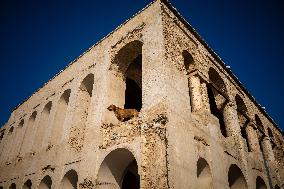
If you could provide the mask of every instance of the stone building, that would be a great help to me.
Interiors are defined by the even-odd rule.
[[[283,133],[265,111],[242,85],[238,79],[198,34],[166,0],[156,0],[86,51],[14,110],[9,120],[0,131],[0,189],[30,188],[51,189],[67,189],[80,188],[113,189],[124,188],[163,189],[168,188],[183,189],[187,188],[206,189],[246,189],[283,188],[284,182]],[[131,108],[139,110],[139,116],[119,122],[113,111],[107,109],[111,104],[127,109]]]

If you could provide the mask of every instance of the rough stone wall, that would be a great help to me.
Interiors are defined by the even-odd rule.
[[[135,160],[141,188],[205,188],[209,185],[213,188],[229,188],[230,180],[229,170],[236,165],[241,171],[240,183],[245,182],[248,188],[255,188],[257,176],[262,178],[267,188],[277,185],[283,186],[284,175],[283,136],[275,126],[243,90],[236,81],[204,45],[199,37],[191,31],[167,2],[157,0],[91,48],[66,68],[12,112],[10,119],[0,131],[0,187],[8,188],[14,183],[20,188],[31,181],[33,189],[48,185],[46,178],[50,178],[52,182],[51,188],[69,188],[75,184],[79,188],[120,188],[125,172],[129,169],[130,163]],[[122,108],[126,102],[125,96],[126,84],[125,80],[127,76],[134,80],[142,90],[142,107],[139,116],[124,122],[118,121],[113,112],[108,111],[107,107],[112,103]],[[213,85],[214,101],[218,111],[222,112],[228,137],[224,137],[220,130],[220,119],[212,112],[207,91],[209,84]],[[243,100],[246,111],[245,115],[238,111],[235,99],[237,94]],[[183,51],[189,52],[194,62],[187,67],[184,64]],[[131,61],[142,54],[142,67],[133,66]],[[209,73],[213,68],[218,76]],[[254,118],[257,114],[261,122]]]

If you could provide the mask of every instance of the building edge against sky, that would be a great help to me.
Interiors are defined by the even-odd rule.
[[[112,170],[108,162],[118,161],[120,154],[127,164],[118,170],[133,173],[135,178],[139,180],[141,188],[183,188],[194,182],[200,188],[206,188],[210,185],[216,188],[249,188],[255,185],[261,187],[271,187],[282,186],[283,174],[280,169],[283,165],[283,134],[273,121],[214,52],[167,1],[155,1],[93,46],[74,61],[14,110],[8,122],[1,130],[1,170],[0,183],[6,186],[23,185],[49,186],[51,181],[55,186],[75,184],[82,188],[88,183],[98,188],[103,188],[110,184],[117,187],[123,187],[125,179],[121,171],[115,172],[116,178],[110,178],[107,173]],[[142,107],[139,117],[127,122],[120,122],[106,109],[112,103],[124,108],[126,103],[133,108]],[[135,96],[141,96],[141,103],[129,101],[133,91]],[[216,155],[222,153],[221,157],[226,163],[219,168],[215,166],[220,163]],[[189,170],[195,170],[189,179],[185,179]],[[90,162],[93,162],[94,174],[88,167]],[[157,166],[162,168],[155,173],[150,170]],[[63,150],[69,157],[62,154],[57,157],[54,156]],[[153,153],[161,159],[152,160]],[[213,179],[218,175],[224,175],[222,179]],[[29,168],[31,161],[38,160]],[[192,149],[188,149],[189,144],[193,145]],[[73,179],[67,179],[70,173]],[[8,153],[8,149],[15,147]],[[147,127],[141,127],[144,123]],[[94,148],[96,153],[92,153]]]

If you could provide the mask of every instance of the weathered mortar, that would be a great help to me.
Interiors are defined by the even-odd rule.
[[[268,188],[276,185],[283,186],[284,175],[283,136],[269,117],[252,98],[236,78],[226,69],[221,61],[195,32],[166,1],[157,0],[91,48],[22,104],[13,112],[8,122],[1,131],[4,135],[0,142],[0,185],[7,189],[13,182],[20,188],[29,178],[36,189],[41,184],[47,184],[42,180],[47,174],[52,178],[52,188],[60,188],[63,183],[71,187],[73,180],[78,188],[120,188],[127,172],[131,171],[138,175],[140,182],[140,188],[146,189],[155,188],[229,188],[230,168],[236,166],[241,170],[242,182],[249,188],[255,188],[257,176],[261,177]],[[125,96],[126,85],[125,81],[127,76],[134,80],[142,90],[142,107],[139,116],[125,122],[118,121],[112,112],[108,112],[107,108],[111,103],[123,108],[127,100]],[[223,116],[228,136],[222,136],[220,120],[212,110],[212,102],[216,103],[216,108]],[[129,71],[129,66],[138,55],[142,55],[141,68],[138,66]],[[246,110],[245,115],[237,110],[239,104],[234,100],[237,94],[242,100]],[[53,102],[47,117],[41,117],[48,102]],[[193,63],[186,66],[184,52],[192,56]],[[213,87],[213,97],[209,97],[207,87]],[[68,101],[62,97],[69,91]],[[131,164],[136,161],[137,169]],[[213,77],[211,73],[213,69],[216,73]],[[109,158],[117,161],[107,162]],[[250,138],[245,140],[244,133]],[[274,135],[270,136],[269,128]],[[259,121],[254,116],[258,115]]]

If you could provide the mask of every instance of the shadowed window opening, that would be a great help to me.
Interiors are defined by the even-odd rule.
[[[192,56],[189,52],[184,50],[182,53],[184,61],[184,66],[187,74],[191,72],[192,70],[192,66],[194,62],[194,60]]]
[[[280,189],[281,188],[277,185],[276,184],[274,188],[276,189]]]
[[[61,188],[59,189],[77,189],[78,176],[76,171],[75,170],[71,170],[67,172],[63,178],[61,182]]]
[[[228,176],[228,180],[230,189],[246,189],[248,188],[247,185],[245,178],[241,170],[238,166],[235,165],[231,165],[229,169]]]
[[[246,131],[246,127],[249,121],[247,114],[247,108],[242,98],[238,95],[235,96],[235,100],[237,107],[237,111],[239,123],[241,131],[241,134],[243,138],[244,138],[249,152],[251,151],[250,147],[248,143],[248,137]]]
[[[256,125],[258,126],[258,130],[259,129],[263,132],[264,132],[264,128],[262,122],[259,117],[260,116],[256,115],[255,116]]]
[[[127,109],[135,109],[138,111],[140,111],[142,107],[142,89],[141,91],[142,85],[142,54],[140,54],[133,60],[127,69],[126,73],[126,77],[125,82],[126,82],[125,99],[125,103],[124,108]]]
[[[32,181],[30,179],[26,181],[22,189],[31,189],[32,187]]]
[[[125,104],[124,108],[127,109],[137,109],[135,110],[140,111],[142,107],[142,92],[141,88],[137,85],[135,81],[131,80],[133,79],[126,78],[126,83],[125,100]]]
[[[4,137],[4,131],[2,131],[0,135],[0,142]]]
[[[97,179],[97,183],[108,183],[108,185],[105,185],[100,188],[103,189],[109,189],[109,186],[115,186],[115,188],[128,189],[139,189],[140,187],[140,177],[138,173],[138,166],[136,161],[135,158],[131,152],[126,149],[120,148],[109,153],[101,164],[98,174]]]
[[[226,128],[224,121],[223,112],[220,110],[219,110],[215,101],[215,99],[212,87],[208,85],[207,86],[207,90],[209,101],[211,113],[219,119],[219,123],[221,132],[224,137],[227,137]]]
[[[267,189],[267,187],[264,181],[261,177],[258,176],[256,180],[256,189]]]
[[[249,147],[248,140],[246,130],[246,128],[245,127],[241,127],[241,134],[244,139],[245,139],[247,147],[249,152],[251,152],[250,145]]]
[[[138,169],[136,161],[133,161],[128,168],[127,167],[126,173],[123,178],[122,185],[122,189],[139,189],[140,187],[140,179],[138,173],[137,175]]]
[[[48,175],[44,177],[41,181],[39,187],[39,189],[51,189],[52,184],[52,180],[50,176],[49,177]]]
[[[9,188],[10,189],[16,189],[16,184],[14,183],[12,183]]]
[[[19,124],[18,127],[21,128],[24,126],[24,120],[22,119]]]
[[[273,133],[271,129],[268,127],[268,136],[269,136],[272,147],[274,149],[276,146],[274,139]]]
[[[13,125],[9,130],[9,134],[12,134],[14,130],[14,129]]]
[[[197,177],[198,189],[212,189],[213,187],[212,177],[210,168],[206,160],[200,157],[197,163]]]
[[[139,112],[142,107],[142,61],[143,57],[142,48],[143,44],[140,40],[135,40],[130,42],[121,48],[117,53],[114,58],[110,67],[110,70],[112,74],[113,79],[114,79],[112,83],[110,83],[110,87],[116,89],[111,96],[115,102],[112,103],[118,107],[122,107],[125,109],[135,109]]]

